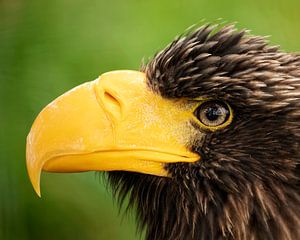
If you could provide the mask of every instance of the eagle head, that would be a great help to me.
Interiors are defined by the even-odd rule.
[[[219,27],[208,24],[179,37],[155,56],[139,71],[116,71],[104,74],[94,81],[82,85],[66,93],[47,106],[38,116],[27,139],[27,162],[28,172],[35,189],[39,193],[39,179],[42,170],[55,172],[108,171],[108,181],[120,203],[129,196],[129,207],[135,207],[139,226],[146,231],[146,239],[164,240],[169,239],[285,239],[292,240],[300,238],[300,55],[280,51],[277,47],[269,46],[264,38],[250,35],[245,31],[237,31],[233,25]]]

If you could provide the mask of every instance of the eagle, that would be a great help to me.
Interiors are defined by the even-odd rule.
[[[248,30],[237,30],[234,24],[222,25],[205,24],[178,37],[137,71],[122,70],[105,73],[95,80],[78,86],[59,97],[43,109],[36,119],[27,137],[26,158],[29,177],[36,192],[40,196],[40,176],[42,171],[60,172],[105,171],[114,196],[122,203],[128,197],[128,207],[135,209],[139,228],[145,231],[145,239],[150,240],[258,240],[295,240],[300,238],[300,54],[283,52],[278,46],[271,46],[265,37],[251,35]]]

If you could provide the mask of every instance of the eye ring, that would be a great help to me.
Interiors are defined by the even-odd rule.
[[[208,100],[203,102],[199,105],[197,107],[194,111],[194,115],[197,119],[198,120],[200,125],[205,128],[210,130],[213,131],[223,128],[227,126],[231,123],[233,116],[231,107],[225,102],[217,100]]]

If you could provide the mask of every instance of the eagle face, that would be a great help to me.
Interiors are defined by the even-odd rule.
[[[100,80],[78,88],[58,99],[40,114],[27,139],[27,162],[29,175],[38,193],[40,170],[62,172],[96,170],[109,171],[108,180],[120,204],[128,195],[130,207],[136,208],[139,227],[146,230],[146,239],[166,240],[171,239],[300,239],[300,155],[299,151],[300,133],[300,55],[282,52],[276,47],[268,46],[264,38],[247,35],[245,31],[238,31],[231,25],[220,28],[215,26],[206,25],[175,40],[157,55],[138,73],[126,73],[126,81],[119,81],[121,72],[102,76]],[[66,126],[61,126],[61,113],[64,117],[66,113],[83,115],[80,119],[88,120],[89,126],[84,128],[81,120]],[[63,136],[48,137],[54,131],[65,132]],[[97,120],[101,114],[106,116],[106,120]],[[121,85],[122,91],[109,85]],[[53,124],[53,113],[58,116]],[[100,125],[106,130],[98,131]],[[75,130],[81,134],[72,135]],[[113,163],[104,161],[109,158]],[[51,124],[45,124],[51,118]],[[92,106],[85,110],[85,105]]]

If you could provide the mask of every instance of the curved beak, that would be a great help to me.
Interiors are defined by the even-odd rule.
[[[184,104],[164,99],[147,88],[145,73],[133,71],[115,71],[104,74],[94,81],[85,83],[63,94],[43,109],[36,119],[27,138],[26,158],[29,177],[36,192],[40,197],[40,177],[42,170],[52,172],[75,172],[96,170],[97,171],[112,171],[117,170],[130,171],[161,176],[169,176],[163,164],[179,162],[196,162],[200,157],[187,149],[192,129],[189,123],[192,112]]]

